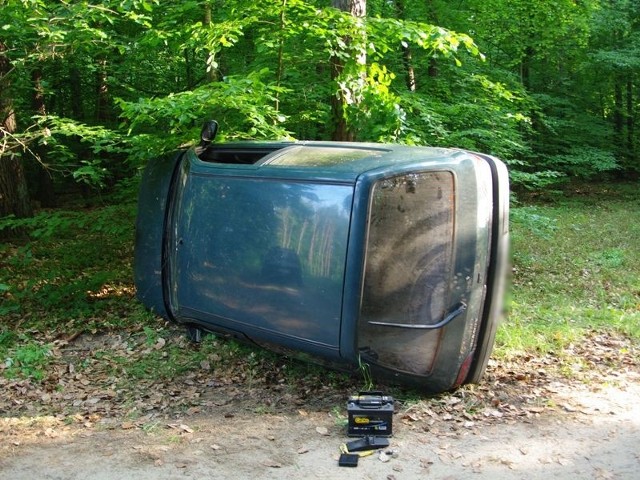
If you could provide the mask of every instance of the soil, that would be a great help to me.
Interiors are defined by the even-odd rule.
[[[595,334],[583,344],[575,346],[576,363],[573,372],[559,372],[556,356],[491,361],[483,383],[431,398],[396,398],[390,447],[360,459],[356,468],[338,466],[341,444],[354,440],[345,435],[346,398],[358,384],[332,385],[288,385],[280,379],[218,377],[209,371],[160,383],[139,382],[135,388],[110,391],[76,374],[56,382],[64,382],[66,396],[26,381],[0,380],[0,479],[176,479],[295,478],[396,480],[419,478],[450,479],[636,479],[640,470],[640,373],[638,346],[623,338]],[[111,340],[82,337],[61,346],[60,365],[68,365],[71,350],[95,353],[98,348],[116,348]]]

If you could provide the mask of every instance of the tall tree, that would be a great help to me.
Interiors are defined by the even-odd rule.
[[[352,23],[352,34],[343,38],[345,48],[351,51],[351,55],[334,55],[331,60],[331,79],[338,84],[338,92],[331,98],[333,129],[331,136],[332,140],[341,141],[353,141],[357,137],[354,125],[348,123],[346,111],[348,104],[357,104],[359,95],[358,88],[363,72],[363,68],[366,63],[366,34],[362,20],[366,15],[366,0],[332,0],[332,6],[351,15],[355,19]],[[348,64],[352,69],[345,70]]]
[[[57,203],[51,173],[46,167],[45,159],[47,151],[46,145],[35,145],[31,147],[37,160],[34,198],[39,202],[41,206],[49,208],[55,207]],[[32,103],[32,109],[35,114],[41,117],[46,116],[47,111],[46,107],[44,86],[42,69],[38,66],[31,71],[31,78],[33,86]]]
[[[19,149],[20,145],[16,143],[13,137],[16,131],[16,117],[11,91],[11,77],[12,65],[6,53],[7,49],[5,43],[0,40],[0,217],[14,215],[18,218],[32,216],[32,210]]]

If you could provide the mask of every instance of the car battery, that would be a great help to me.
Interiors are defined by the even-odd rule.
[[[392,435],[392,419],[394,411],[394,403],[393,398],[378,391],[369,391],[365,392],[361,392],[356,396],[351,396],[347,402],[348,424],[348,428],[347,435],[352,437],[359,436],[377,436],[388,437]]]

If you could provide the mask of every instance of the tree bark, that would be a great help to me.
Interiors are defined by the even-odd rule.
[[[109,91],[108,85],[107,64],[107,58],[99,58],[96,71],[96,120],[103,123],[108,121],[110,118]]]
[[[205,2],[204,9],[203,26],[207,28],[210,27],[213,21],[213,7],[211,2]],[[207,82],[212,83],[218,81],[218,72],[217,68],[214,68],[213,65],[208,63],[205,68],[207,68],[206,73]],[[215,57],[215,53],[210,52],[210,57],[208,61],[213,61]],[[213,54],[214,58],[210,58]]]
[[[522,84],[528,92],[531,88],[531,65],[533,58],[535,52],[533,47],[528,46],[530,47],[526,47],[521,60],[520,70],[521,76],[521,80]]]
[[[40,145],[34,145],[31,149],[37,158],[37,163],[36,167],[37,171],[35,179],[37,183],[34,193],[34,198],[39,202],[41,206],[51,208],[57,206],[52,176],[46,165],[46,154],[47,156],[46,146]],[[32,105],[34,112],[38,115],[42,116],[46,115],[46,110],[42,73],[41,69],[37,68],[32,71],[33,92]]]
[[[276,83],[278,88],[281,86],[282,78],[284,74],[284,39],[286,24],[285,14],[287,2],[287,0],[282,0],[282,4],[279,18],[280,24],[279,26],[280,30],[278,50],[278,57],[276,71]],[[279,89],[276,93],[275,109],[279,112],[280,104]]]
[[[623,81],[619,73],[614,80],[614,109],[613,113],[614,131],[615,144],[619,146],[619,153],[622,154],[624,149],[624,116],[623,93]]]
[[[333,130],[331,136],[332,140],[339,141],[355,141],[356,135],[353,126],[349,125],[346,118],[346,112],[347,102],[342,91],[338,91],[337,95],[332,96],[331,103],[332,110]],[[366,0],[332,0],[332,6],[338,9],[349,13],[355,17],[362,18],[366,16]],[[335,57],[331,59],[331,78],[335,83],[343,72],[345,64],[339,59]],[[363,64],[366,63],[366,58],[357,58],[356,61]],[[353,40],[346,38],[344,42],[348,44]]]
[[[33,213],[27,187],[22,161],[18,155],[11,135],[16,132],[16,119],[10,89],[10,81],[9,76],[11,69],[10,59],[5,55],[6,47],[0,40],[0,217],[14,215],[19,218],[30,217]],[[0,236],[7,237],[6,233],[0,232]]]
[[[402,45],[402,52],[403,64],[405,68],[405,81],[407,88],[410,92],[415,92],[417,88],[415,71],[414,68],[412,54],[410,47]],[[405,19],[405,5],[403,0],[396,0],[395,4],[399,19]]]
[[[627,152],[627,158],[630,164],[635,160],[635,130],[634,103],[633,86],[634,86],[631,73],[630,72],[627,80],[626,91],[626,120]]]
[[[74,119],[81,121],[85,121],[85,113],[82,98],[83,100],[82,91],[82,79],[80,70],[74,62],[69,69],[69,84],[71,95],[71,111]]]
[[[334,141],[355,141],[355,133],[352,127],[348,125],[346,117],[346,108],[347,104],[342,92],[339,92],[331,98],[331,110],[333,122],[333,130],[330,138]],[[334,57],[331,62],[331,76],[334,81],[339,77],[343,70],[344,66],[341,61]]]

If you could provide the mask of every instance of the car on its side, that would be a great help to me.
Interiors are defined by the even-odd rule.
[[[368,363],[372,374],[433,393],[480,381],[489,359],[501,315],[507,267],[509,186],[506,166],[495,157],[463,150],[366,143],[306,142],[277,142],[211,143],[205,135],[201,145],[150,161],[144,173],[139,196],[135,254],[135,280],[139,299],[150,309],[185,326],[195,339],[204,331],[215,332],[287,352],[300,352],[342,369]]]

